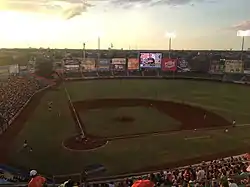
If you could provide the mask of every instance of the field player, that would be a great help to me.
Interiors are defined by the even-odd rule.
[[[236,125],[236,121],[234,119],[232,122],[232,126],[235,127]]]
[[[24,140],[24,141],[21,151],[26,151],[27,149],[28,152],[32,152],[33,150],[31,146],[30,147],[27,140]]]
[[[51,102],[48,102],[48,110],[51,111],[52,111],[53,101],[49,101]]]

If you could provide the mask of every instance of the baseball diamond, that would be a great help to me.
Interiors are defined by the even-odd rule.
[[[79,172],[86,166],[98,163],[104,165],[107,170],[99,176],[108,176],[126,173],[144,171],[191,164],[196,162],[244,152],[249,148],[249,138],[250,126],[241,124],[249,124],[250,118],[248,112],[250,108],[249,101],[250,88],[245,86],[230,84],[224,84],[205,81],[149,79],[132,79],[128,80],[119,79],[101,80],[68,81],[55,88],[36,94],[28,105],[14,122],[9,130],[1,136],[1,162],[24,168],[36,168],[43,173],[57,175]],[[26,138],[33,149],[33,153],[17,152]],[[85,143],[78,142],[77,136],[84,132]],[[49,112],[47,103],[53,100],[53,109]],[[234,118],[237,122],[237,128],[232,128],[232,122]],[[229,130],[225,134],[225,129]]]

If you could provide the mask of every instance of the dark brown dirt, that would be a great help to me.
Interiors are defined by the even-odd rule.
[[[89,100],[77,102],[74,102],[74,106],[77,111],[101,108],[107,108],[130,107],[140,106],[147,107],[152,107],[170,116],[178,121],[180,121],[182,125],[180,130],[186,130],[204,128],[213,127],[228,126],[232,124],[222,117],[214,113],[201,108],[188,105],[169,101],[154,100],[148,99],[99,99],[97,100]],[[206,114],[205,120],[204,118],[204,114]]]
[[[120,139],[124,139],[135,138],[139,136],[143,136],[158,133],[169,133],[169,130],[159,132],[159,131],[144,133],[127,135],[123,135],[111,137],[95,137],[95,135],[90,135],[86,130],[85,126],[82,121],[79,115],[79,111],[94,109],[107,108],[132,107],[139,106],[148,107],[152,107],[164,113],[181,122],[180,130],[179,128],[178,131],[183,130],[189,130],[206,128],[217,127],[229,126],[232,124],[226,120],[222,117],[216,114],[198,107],[177,103],[169,101],[153,100],[149,99],[127,99],[107,99],[87,100],[73,103],[76,113],[75,115],[73,109],[69,104],[69,106],[76,123],[79,134],[81,134],[81,129],[83,129],[85,135],[89,140],[89,141],[81,143],[75,140],[75,137],[72,137],[65,141],[65,145],[67,148],[74,149],[75,146],[77,150],[82,150],[93,149],[106,143],[105,141],[114,141]],[[124,121],[129,121],[131,120],[129,116],[121,116],[116,118],[117,120]],[[81,128],[80,128],[76,118],[80,121]],[[89,145],[93,143],[94,141],[93,145]]]
[[[76,135],[76,136],[71,137],[64,141],[63,144],[65,147],[71,150],[77,150],[75,151],[85,150],[89,150],[97,148],[102,146],[106,144],[107,142],[107,140],[106,139],[102,139],[98,137],[90,135],[89,134],[86,138],[82,139],[80,136]]]

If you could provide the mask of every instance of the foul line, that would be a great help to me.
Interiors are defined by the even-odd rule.
[[[202,139],[207,139],[212,137],[210,136],[197,136],[199,137],[194,137],[184,138],[184,140],[189,140]]]

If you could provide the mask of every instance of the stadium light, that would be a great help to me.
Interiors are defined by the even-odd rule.
[[[83,42],[82,45],[82,61],[85,62],[86,58],[86,42]]]
[[[172,45],[172,39],[176,38],[176,36],[175,32],[166,32],[165,37],[167,37],[169,40],[169,59],[171,55]]]
[[[242,37],[241,48],[241,60],[243,60],[244,45],[245,43],[245,37],[250,36],[250,30],[238,30],[237,32],[237,36]]]

